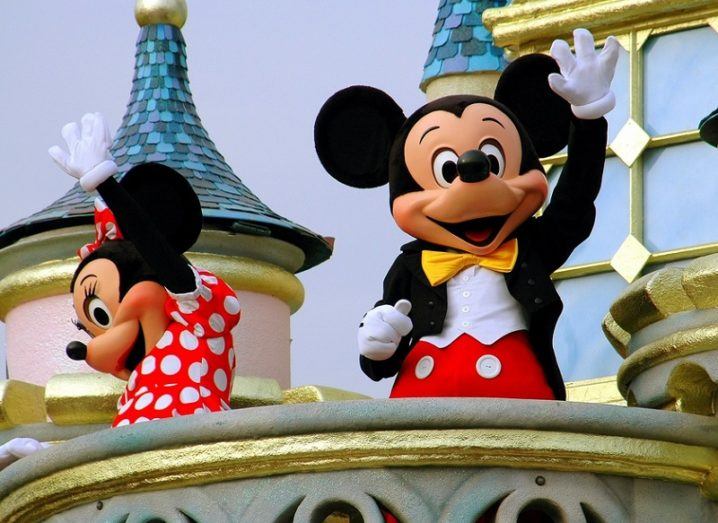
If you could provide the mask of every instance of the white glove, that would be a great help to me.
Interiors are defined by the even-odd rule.
[[[0,470],[4,468],[20,458],[30,455],[49,446],[49,444],[44,442],[39,442],[31,438],[15,438],[0,446]]]
[[[109,148],[111,144],[111,135],[102,115],[98,113],[87,113],[82,117],[81,127],[75,122],[68,123],[62,129],[61,133],[68,147],[68,152],[57,146],[51,147],[48,151],[53,160],[67,173],[78,179],[83,189],[88,192],[93,191],[99,185],[117,172],[117,167],[109,153]]]
[[[580,119],[597,119],[611,111],[615,105],[615,95],[610,89],[615,70],[619,52],[619,42],[612,36],[607,38],[603,50],[599,53],[595,51],[594,37],[587,29],[577,29],[573,32],[576,55],[573,55],[567,42],[562,40],[554,40],[550,51],[551,55],[558,63],[561,74],[553,73],[548,76],[549,84],[553,91],[571,104],[574,115]]]
[[[367,312],[357,335],[360,354],[371,360],[378,361],[383,361],[391,357],[396,351],[402,337],[407,335],[413,328],[412,322],[408,315],[411,309],[411,303],[407,300],[402,299],[397,302],[395,306],[387,305],[382,305]]]

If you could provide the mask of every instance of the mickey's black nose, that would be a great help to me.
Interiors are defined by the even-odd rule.
[[[72,341],[67,345],[66,349],[66,353],[70,359],[80,361],[86,359],[87,353],[87,349],[86,345],[81,342],[77,341]]]
[[[478,150],[470,150],[461,155],[458,160],[457,166],[459,177],[463,182],[470,183],[483,181],[489,176],[490,170],[490,163],[487,156],[482,152]]]

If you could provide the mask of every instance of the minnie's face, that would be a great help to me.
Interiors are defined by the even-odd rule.
[[[166,290],[160,285],[151,281],[143,281],[132,286],[124,296],[120,297],[120,274],[116,265],[110,259],[98,258],[85,265],[77,275],[73,290],[73,303],[77,316],[77,327],[87,332],[92,338],[87,345],[86,361],[90,366],[99,371],[109,373],[123,379],[128,379],[132,367],[146,355],[145,347],[153,347],[162,335],[169,322],[164,312],[164,304],[167,298]]]
[[[474,103],[466,108],[460,117],[446,111],[438,110],[421,117],[409,131],[404,146],[405,163],[409,174],[422,189],[397,196],[393,203],[392,214],[399,227],[412,236],[433,243],[479,255],[488,254],[500,246],[515,229],[534,214],[547,198],[548,186],[545,174],[536,169],[521,173],[522,147],[520,135],[512,120],[499,108],[486,103]]]

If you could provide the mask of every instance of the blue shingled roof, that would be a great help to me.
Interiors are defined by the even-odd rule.
[[[503,49],[494,45],[492,35],[482,24],[482,14],[485,9],[506,6],[510,0],[440,0],[433,40],[424,68],[424,72],[420,88],[425,89],[429,81],[445,75],[486,71],[503,71],[507,64]]]
[[[249,234],[277,237],[301,248],[307,257],[301,271],[325,261],[331,254],[331,247],[321,236],[276,214],[257,198],[232,171],[209,137],[201,122],[192,99],[187,72],[185,43],[180,30],[172,25],[150,25],[142,28],[137,43],[135,71],[130,99],[125,116],[115,138],[111,152],[119,168],[119,178],[133,166],[145,162],[160,162],[179,171],[190,181],[202,204],[205,226]],[[0,232],[0,247],[4,247],[24,237],[43,231],[76,224],[92,222],[94,194],[87,194],[76,184],[69,192],[46,208]]]

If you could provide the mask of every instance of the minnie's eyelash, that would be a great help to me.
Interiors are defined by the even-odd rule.
[[[89,333],[89,332],[85,326],[77,320],[73,319],[71,319],[71,321],[76,328],[81,331],[83,331],[87,333]]]
[[[89,287],[85,287],[84,290],[85,297],[86,299],[90,297],[91,296],[96,296],[97,283],[96,279]]]

